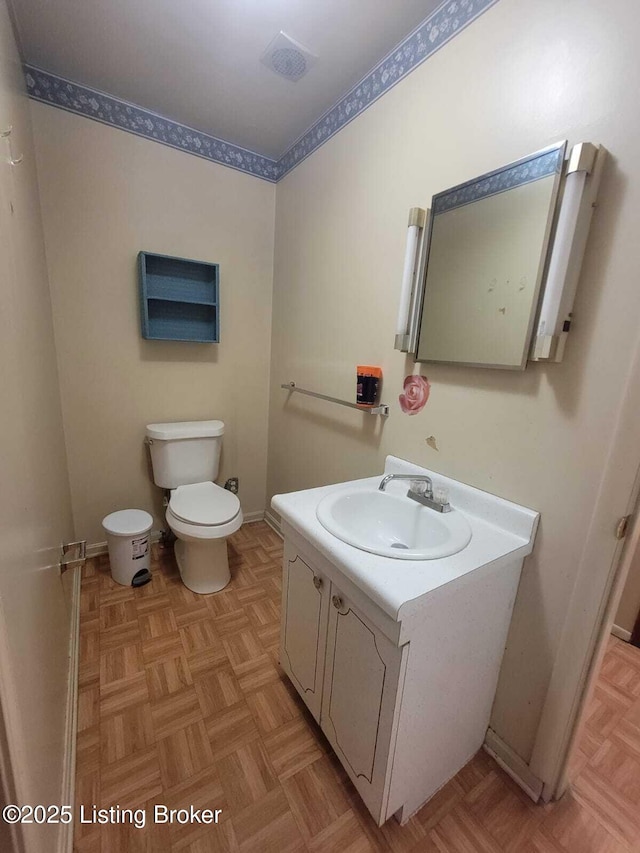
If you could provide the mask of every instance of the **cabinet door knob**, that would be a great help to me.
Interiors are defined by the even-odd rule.
[[[343,605],[343,601],[342,600],[339,596],[335,595],[332,598],[332,603],[335,608],[339,610],[341,609]]]
[[[321,577],[317,576],[314,576],[313,581],[314,586],[317,590],[321,589],[323,585],[323,581]]]

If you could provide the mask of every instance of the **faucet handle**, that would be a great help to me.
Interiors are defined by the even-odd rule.
[[[415,480],[411,480],[409,486],[411,491],[418,495],[423,496],[427,493],[428,487],[428,482],[425,480],[413,479]]]
[[[433,490],[433,498],[435,502],[446,506],[449,502],[449,493],[447,488],[443,486],[436,486]]]

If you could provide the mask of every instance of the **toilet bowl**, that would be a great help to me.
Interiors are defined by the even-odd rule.
[[[176,537],[175,556],[183,583],[192,591],[199,594],[207,594],[219,591],[227,585],[230,579],[226,538],[239,529],[244,519],[237,495],[209,481],[179,486],[172,491],[166,514],[166,521]]]

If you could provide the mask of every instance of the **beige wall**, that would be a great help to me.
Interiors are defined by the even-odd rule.
[[[105,541],[100,519],[113,510],[135,506],[153,512],[155,528],[166,526],[160,504],[161,491],[153,485],[143,442],[145,425],[150,422],[218,418],[226,422],[220,482],[233,475],[240,477],[240,496],[244,513],[263,510],[265,498],[269,350],[270,344],[275,187],[266,182],[39,103],[32,103],[59,366],[62,400],[76,534],[92,543]],[[146,341],[140,335],[136,257],[141,250],[220,263],[221,283],[221,343],[217,345]]]
[[[154,511],[156,527],[164,523],[141,438],[148,421],[219,417],[227,423],[220,479],[239,474],[244,512],[262,511],[265,498],[269,361],[271,348],[271,389],[267,495],[380,472],[386,453],[393,453],[542,511],[537,547],[523,574],[492,721],[493,728],[526,760],[530,758],[594,497],[608,450],[611,413],[617,411],[640,314],[640,291],[633,280],[640,260],[636,234],[640,170],[636,164],[639,12],[630,0],[615,0],[605,9],[593,0],[525,4],[524,0],[503,0],[286,177],[278,187],[41,104],[32,103],[76,533],[94,543],[104,539],[99,520],[112,509],[136,505]],[[601,142],[611,151],[576,304],[576,318],[563,365],[531,365],[524,374],[425,365],[433,395],[424,413],[410,418],[400,413],[396,398],[413,364],[392,348],[408,207],[428,205],[431,194],[563,138]],[[213,347],[142,341],[139,331],[135,258],[140,249],[220,262],[222,280],[222,344]],[[330,394],[353,397],[355,365],[377,362],[384,370],[383,399],[393,407],[387,422],[297,396],[288,401],[279,384],[291,380]],[[277,198],[271,330],[274,208]],[[435,434],[438,451],[424,442]]]
[[[14,794],[21,803],[61,803],[69,668],[68,654],[70,630],[69,587],[61,581],[58,566],[61,543],[73,537],[52,321],[29,111],[22,71],[4,0],[0,0],[0,131],[12,126],[11,147],[14,158],[23,155],[23,162],[13,167],[8,163],[9,143],[0,141],[0,443],[0,669],[0,708],[10,748]],[[25,827],[31,851],[54,851],[59,827]]]
[[[617,411],[640,314],[638,212],[640,208],[640,167],[637,157],[640,14],[633,0],[614,0],[606,8],[594,0],[541,1],[503,0],[305,161],[277,186],[268,494],[379,473],[386,453],[394,454],[541,511],[542,519],[535,550],[523,573],[492,720],[496,732],[526,760],[530,758],[587,527],[608,448],[612,412]],[[411,417],[401,414],[396,398],[413,364],[392,349],[409,206],[428,206],[432,194],[564,138],[603,143],[612,153],[603,182],[575,308],[575,319],[563,365],[530,365],[524,374],[426,364],[422,369],[432,382],[431,398],[423,413]],[[353,398],[356,363],[380,364],[384,370],[383,401],[392,405],[387,422],[305,398],[288,398],[278,385],[290,380],[325,393]],[[610,528],[603,524],[601,536],[616,547]],[[431,434],[437,438],[437,452],[424,442]]]
[[[632,634],[637,619],[640,612],[640,548],[636,552],[631,563],[628,576],[622,592],[615,619],[613,624]]]

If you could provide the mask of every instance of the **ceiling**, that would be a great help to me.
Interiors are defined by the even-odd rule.
[[[439,5],[439,0],[18,0],[13,4],[24,61],[37,67],[136,104],[181,123],[277,160],[299,136]],[[319,57],[305,76],[295,84],[279,76],[259,62],[266,47],[281,29]]]

